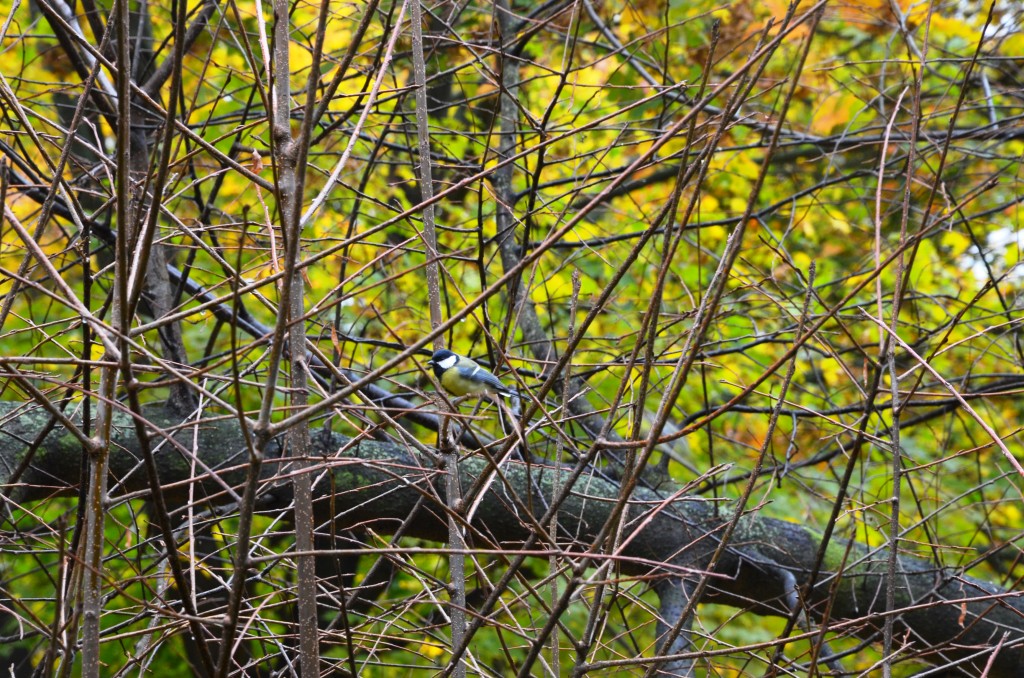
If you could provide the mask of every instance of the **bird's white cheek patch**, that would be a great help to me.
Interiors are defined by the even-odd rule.
[[[456,356],[451,356],[442,360],[438,364],[441,368],[447,370],[454,366],[458,360]]]

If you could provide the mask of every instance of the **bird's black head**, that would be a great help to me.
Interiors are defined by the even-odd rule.
[[[444,371],[454,365],[457,360],[458,356],[450,350],[445,349],[441,349],[434,352],[427,364],[431,366],[438,379]]]

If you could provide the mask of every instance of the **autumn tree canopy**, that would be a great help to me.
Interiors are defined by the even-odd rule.
[[[14,675],[662,675],[910,675],[936,665],[950,675],[1020,676],[1023,665],[1021,391],[1024,386],[1021,259],[1024,7],[1013,1],[974,6],[948,0],[662,2],[578,0],[292,2],[0,0],[0,507],[0,668]],[[523,412],[443,392],[424,362],[441,346],[477,359],[519,392]]]

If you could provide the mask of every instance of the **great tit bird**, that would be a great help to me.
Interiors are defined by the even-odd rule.
[[[432,367],[435,375],[446,390],[456,396],[474,395],[479,396],[487,395],[493,398],[498,395],[509,397],[513,413],[519,413],[519,399],[517,393],[506,386],[494,375],[473,360],[445,349],[434,352],[427,364]]]

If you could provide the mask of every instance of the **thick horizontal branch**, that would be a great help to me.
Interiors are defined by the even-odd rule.
[[[1017,593],[911,557],[901,557],[896,612],[911,646],[932,661],[966,660],[977,672],[991,659],[990,676],[1017,676],[1024,659],[1024,604]],[[389,533],[411,518],[406,535],[443,541],[447,534],[443,473],[428,460],[394,444],[353,440],[333,434],[315,437],[313,455],[321,455],[334,478],[320,480],[314,490],[321,521],[334,519],[337,529],[370,524],[378,533]],[[806,581],[820,536],[802,525],[749,513],[741,519],[728,555],[712,578],[705,602],[722,602],[760,614],[783,615],[792,584]],[[625,516],[626,546],[614,556],[624,574],[695,577],[717,543],[717,534],[731,517],[728,511],[703,500],[639,490],[631,497]],[[229,503],[227,487],[241,487],[247,448],[234,418],[218,418],[179,425],[169,410],[158,405],[145,410],[166,499],[172,510],[187,501],[191,485],[195,496]],[[554,467],[508,461],[495,476],[485,457],[473,454],[459,464],[466,508],[476,505],[470,523],[477,548],[515,549],[532,537],[538,517],[546,511],[556,475]],[[9,501],[16,504],[72,493],[79,480],[81,443],[57,425],[36,446],[51,417],[40,406],[0,401],[0,485]],[[836,541],[827,556],[827,571],[806,603],[812,618],[819,619],[831,595],[830,624],[849,627],[859,636],[872,636],[884,616],[887,551]],[[620,486],[587,471],[579,476],[560,510],[557,543],[543,546],[579,556],[586,552],[617,504]],[[138,445],[128,413],[117,415],[110,466],[117,494],[148,492],[145,475],[137,471]],[[263,494],[274,494],[279,464],[264,463]],[[190,450],[195,448],[206,474],[190,477]],[[478,502],[472,494],[482,479],[491,478]],[[424,496],[427,510],[413,510]],[[560,483],[569,477],[570,469],[562,468]],[[323,513],[333,505],[334,517]]]

